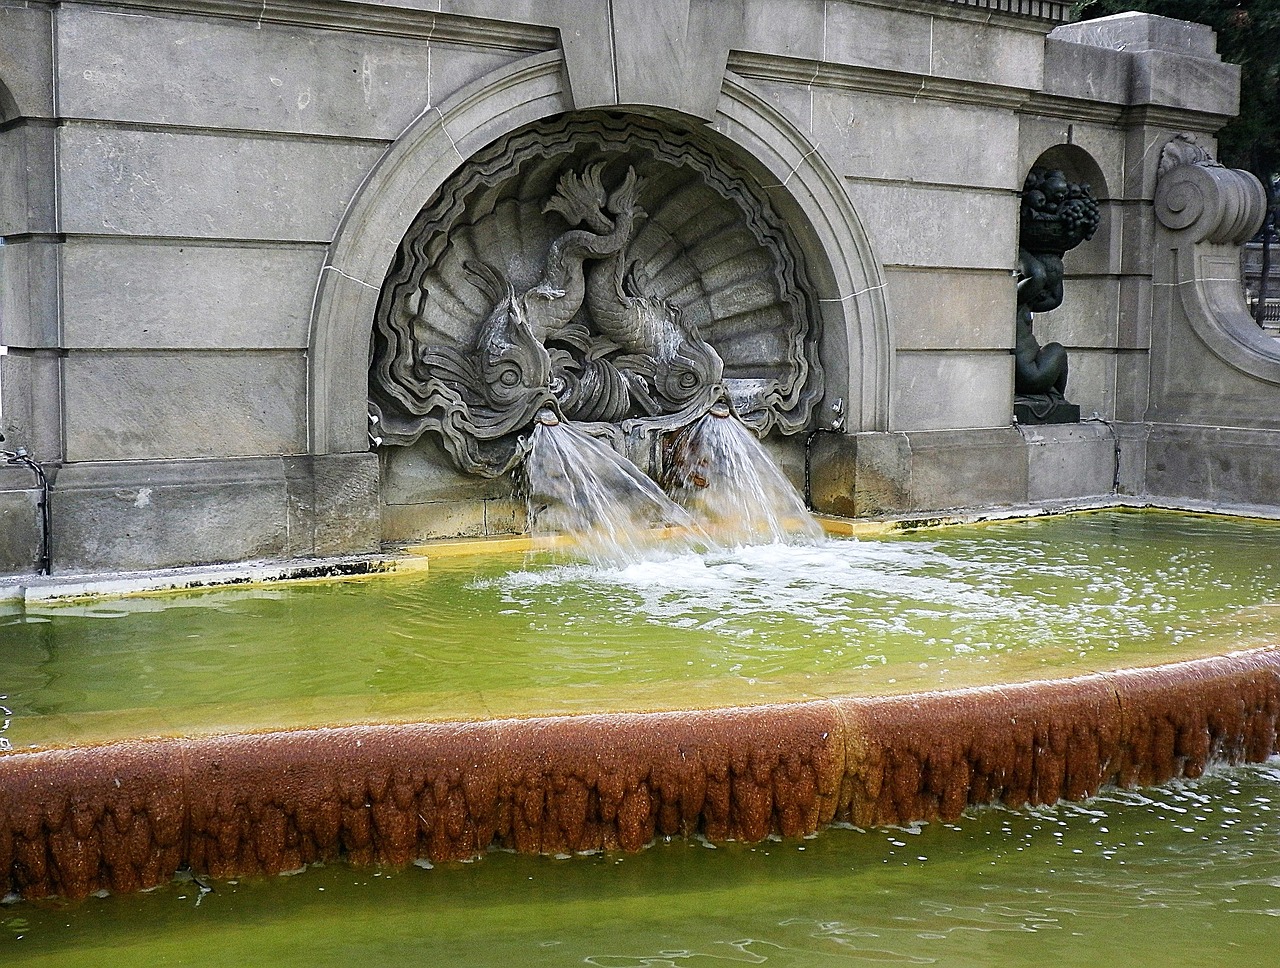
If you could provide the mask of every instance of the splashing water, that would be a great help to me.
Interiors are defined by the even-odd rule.
[[[752,433],[721,404],[674,436],[668,451],[668,467],[663,481],[675,501],[687,509],[716,541],[731,546],[761,544],[814,542],[824,537],[821,527],[811,518],[802,498]]]
[[[524,464],[531,531],[536,535],[572,534],[580,552],[595,564],[604,567],[651,556],[660,548],[673,555],[712,543],[687,510],[672,502],[652,480],[608,445],[564,423],[541,420],[534,428],[532,449]]]

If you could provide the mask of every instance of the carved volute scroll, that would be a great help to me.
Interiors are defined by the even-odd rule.
[[[1243,170],[1226,168],[1212,159],[1193,134],[1175,135],[1162,151],[1154,203],[1155,215],[1162,225],[1175,232],[1188,231],[1195,242],[1240,245],[1253,236],[1265,215],[1266,202],[1265,191],[1253,175]]]
[[[1192,330],[1217,357],[1237,371],[1270,384],[1280,384],[1280,354],[1275,341],[1260,330],[1246,309],[1240,275],[1239,246],[1253,236],[1261,225],[1266,211],[1266,191],[1251,172],[1223,167],[1213,159],[1193,134],[1178,134],[1162,150],[1154,199],[1155,219],[1169,232],[1168,247],[1160,246],[1158,251],[1172,251],[1172,261],[1163,274],[1172,285],[1178,305]]]
[[[528,450],[528,432],[543,407],[605,435],[680,427],[727,398],[743,421],[759,432],[793,433],[805,427],[822,389],[815,321],[803,271],[782,221],[752,179],[712,148],[650,120],[595,114],[563,117],[524,129],[475,155],[432,199],[409,230],[382,290],[374,330],[369,387],[373,432],[384,444],[409,445],[428,432],[438,435],[457,467],[492,478],[510,470]]]

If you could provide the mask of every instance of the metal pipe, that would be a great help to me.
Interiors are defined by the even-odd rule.
[[[40,486],[41,494],[39,505],[41,522],[41,548],[39,573],[45,575],[51,574],[51,515],[48,479],[42,467],[29,456],[26,449],[20,447],[13,451],[0,449],[0,456],[8,466],[24,466],[34,473]],[[0,434],[0,443],[5,440],[4,434]]]

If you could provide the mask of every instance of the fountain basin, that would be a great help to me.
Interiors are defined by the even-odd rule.
[[[854,696],[755,707],[446,723],[350,726],[190,739],[170,738],[8,754],[0,771],[0,891],[31,897],[133,891],[163,883],[184,866],[217,877],[284,872],[344,855],[357,864],[467,859],[493,846],[552,854],[608,849],[638,850],[657,836],[700,834],[712,840],[802,836],[838,820],[864,826],[956,817],[974,804],[1045,804],[1090,796],[1107,784],[1129,786],[1197,776],[1215,762],[1261,761],[1276,752],[1280,696],[1280,649],[1265,649],[1156,667],[997,687],[871,698]]]
[[[8,697],[19,751],[0,756],[0,891],[31,897],[134,890],[162,883],[183,866],[216,876],[278,872],[341,856],[365,864],[468,858],[493,846],[552,855],[614,847],[635,851],[658,836],[697,835],[716,840],[805,835],[833,822],[869,825],[955,817],[970,804],[1044,804],[1120,787],[1198,775],[1213,763],[1264,759],[1277,749],[1280,659],[1269,596],[1269,527],[1213,523],[1228,538],[1211,555],[1203,521],[1120,514],[904,536],[893,542],[835,546],[816,573],[799,573],[809,552],[764,552],[812,602],[776,628],[763,624],[778,608],[747,555],[712,563],[699,575],[684,561],[670,583],[641,595],[655,611],[615,645],[598,637],[636,607],[626,599],[581,629],[580,572],[551,569],[449,581],[443,560],[421,588],[433,598],[477,597],[472,608],[496,614],[480,639],[460,637],[435,613],[420,617],[430,633],[412,646],[413,626],[396,626],[392,616],[421,609],[398,597],[412,586],[345,586],[336,607],[354,618],[337,631],[317,592],[290,602],[273,590],[150,598],[140,613],[112,604],[28,609],[11,626],[39,645],[28,670],[16,650]],[[904,654],[882,666],[864,661],[890,638],[882,619],[893,601],[909,621],[897,641]],[[278,608],[276,634],[256,653],[232,634],[238,621],[257,629],[264,615],[247,606]],[[133,620],[179,619],[153,648],[141,644]],[[853,576],[844,619],[817,621]],[[564,599],[572,622],[550,629],[545,604]],[[689,586],[694,612],[671,611],[678,586]],[[1137,623],[1146,639],[1123,649],[1113,639]],[[219,719],[204,718],[218,693],[236,709]],[[254,691],[272,677],[295,685],[289,694]],[[190,678],[164,679],[165,662],[194,668]],[[563,668],[574,653],[589,663],[579,679]],[[228,634],[191,652],[179,641]],[[378,588],[390,596],[389,610],[368,604]],[[742,600],[717,600],[725,587],[749,591]],[[1134,533],[1151,545],[1138,561]],[[345,684],[327,666],[350,667]],[[459,626],[477,624],[464,608]]]

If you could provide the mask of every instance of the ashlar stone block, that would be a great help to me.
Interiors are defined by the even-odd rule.
[[[1116,412],[1116,353],[1109,349],[1097,350],[1079,347],[1069,347],[1069,372],[1066,393],[1067,400],[1079,406],[1082,417],[1088,417],[1095,414],[1104,419],[1114,419]]]
[[[916,186],[906,183],[882,183],[846,179],[846,186],[855,208],[866,227],[874,251],[886,265],[1012,270],[1018,222],[1018,196],[1012,191],[954,191]]]
[[[1121,105],[1126,104],[1132,73],[1133,59],[1128,53],[1061,39],[1056,29],[1044,41],[1044,91],[1049,94]]]
[[[1064,298],[1060,307],[1047,313],[1035,314],[1034,326],[1039,342],[1057,341],[1067,346],[1098,347],[1115,347],[1117,341],[1119,302],[1119,280],[1114,277],[1077,277],[1064,280]]]
[[[303,353],[280,351],[203,353],[181,352],[81,352],[71,353],[65,361],[67,459],[74,461],[92,461],[300,454],[306,450],[305,412],[306,368]]]
[[[61,470],[52,496],[54,572],[87,572],[103,570],[137,570],[193,564],[280,558],[288,552],[286,485],[279,460],[241,461],[146,462],[125,464],[71,464]]]
[[[1116,352],[1116,388],[1115,419],[1119,421],[1137,422],[1145,418],[1149,401],[1151,376],[1150,352],[1146,350],[1121,351]]]
[[[419,114],[470,81],[520,56],[519,51],[469,48],[416,37],[256,22],[190,18],[124,17],[90,7],[68,6],[60,12],[58,35],[59,93],[63,113],[73,117],[174,125],[327,135],[390,140],[404,130]]]
[[[819,511],[857,517],[1019,504],[1027,502],[1027,475],[1026,444],[1013,426],[996,429],[910,433],[815,434],[810,449],[810,476],[813,505]]]
[[[18,117],[51,117],[54,112],[54,83],[52,65],[52,10],[29,4],[7,4],[0,8],[0,123]]]
[[[1131,101],[1138,105],[1148,104],[1227,117],[1233,116],[1239,111],[1240,69],[1237,65],[1154,51],[1136,56]]]
[[[376,457],[366,453],[315,457],[89,463],[67,464],[59,473],[53,493],[55,572],[153,568],[228,561],[373,553],[380,547]]]
[[[854,517],[894,513],[910,506],[910,447],[907,435],[882,433],[851,435],[820,431],[812,437],[809,455],[810,494],[813,507],[819,512]]]
[[[379,477],[377,456],[372,453],[355,454],[311,455],[282,459],[286,488],[289,546],[289,554],[320,557],[375,553],[380,547]]]
[[[646,0],[642,3],[626,2],[612,4],[613,53],[619,102],[658,105],[710,120],[714,117],[730,46],[736,42],[743,14],[736,4],[712,4],[682,0]]]
[[[513,490],[512,481],[507,477],[488,479],[466,474],[456,469],[437,438],[428,433],[412,446],[382,447],[378,453],[381,461],[382,499],[387,504],[423,504],[439,501],[473,501],[509,497]]]
[[[39,505],[41,494],[39,487],[33,487],[33,476],[22,469],[0,468],[0,575],[36,573],[39,569],[41,552],[42,526]]]
[[[1071,425],[1042,425],[1019,427],[1027,446],[1028,499],[1034,503],[1108,495],[1114,492],[1117,454],[1116,439],[1109,426],[1101,423],[1084,423]]]
[[[57,347],[58,343],[58,270],[59,244],[40,238],[13,241],[0,245],[0,345],[28,349]]]
[[[1143,277],[1126,276],[1119,278],[1117,344],[1118,348],[1149,350],[1151,345],[1152,295],[1149,280]]]
[[[797,89],[812,112],[810,127],[813,139],[842,174],[856,177],[1017,190],[1025,173],[1016,171],[1019,121],[1011,112],[999,109],[931,100],[881,96],[814,87],[813,92]]]
[[[1013,399],[1013,358],[1010,352],[958,351],[954,352],[914,351],[897,353],[891,412],[891,430],[914,431],[1002,427],[1011,424]]]
[[[930,73],[939,76],[1033,90],[1041,88],[1043,72],[1043,37],[1039,32],[999,27],[989,22],[937,17],[932,19]]]
[[[63,231],[70,233],[265,240],[330,241],[353,193],[383,152],[382,146],[363,143],[245,135],[136,130],[109,125],[77,123],[58,128]]]
[[[57,215],[55,197],[55,129],[51,123],[41,120],[19,121],[0,131],[0,214],[0,237],[34,233],[48,234],[57,232]]]
[[[60,461],[63,457],[61,360],[56,349],[17,349],[10,347],[0,357],[0,431],[6,435],[9,448],[24,446],[35,460],[45,462]]]
[[[523,506],[511,499],[503,500],[488,500],[456,501],[398,505],[384,505],[382,509],[382,541],[394,544],[403,544],[449,537],[483,537],[488,535],[519,533],[525,529]]]
[[[1010,272],[994,270],[958,271],[892,268],[885,271],[886,295],[892,316],[895,344],[900,349],[948,350],[953,349],[1013,349],[1013,322],[1016,309],[1016,290]]]
[[[1059,26],[1052,31],[1050,39],[1122,52],[1131,61],[1130,83],[1125,93],[1127,103],[1134,105],[1158,105],[1226,116],[1235,114],[1239,90],[1239,67],[1222,62],[1216,50],[1216,40],[1212,29],[1204,25],[1146,14],[1131,12],[1095,20]]]
[[[994,506],[1026,503],[1027,495],[1027,465],[1022,439],[1013,426],[998,429],[909,434],[912,473],[910,495],[912,509],[937,509]]]
[[[1215,36],[1210,26],[1132,11],[1107,17],[1059,26],[1051,32],[1050,37],[1079,44],[1135,53],[1156,50],[1203,58],[1217,57]]]
[[[826,54],[824,43],[826,36],[824,21],[829,4],[822,0],[743,0],[742,24],[743,28],[742,49],[806,60],[822,60]]]
[[[848,3],[827,3],[823,39],[824,47],[823,60],[837,64],[876,68],[924,75],[930,73],[934,19],[911,11]]]
[[[1146,474],[1147,494],[1164,497],[1190,499],[1220,504],[1274,506],[1276,495],[1280,493],[1280,432],[1208,427],[1184,427],[1157,425],[1151,429],[1146,446]]]
[[[239,247],[185,243],[149,243],[75,238],[64,244],[62,251],[62,294],[64,345],[69,348],[168,349],[305,349],[308,345],[311,308],[325,250],[317,245],[244,245]]]

